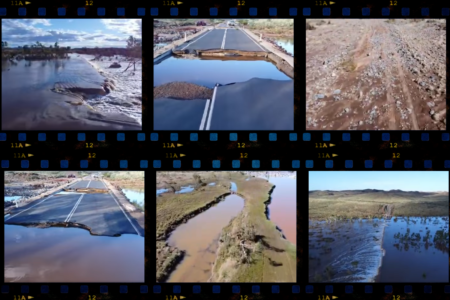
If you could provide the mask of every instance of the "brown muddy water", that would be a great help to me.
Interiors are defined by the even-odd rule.
[[[282,177],[271,177],[268,181],[276,186],[271,196],[271,203],[268,207],[270,220],[275,223],[287,239],[296,246],[297,224],[296,219],[297,210],[296,185],[296,178]]]
[[[4,266],[5,282],[144,282],[145,276],[145,269],[144,238],[136,235],[123,235],[119,237],[93,236],[87,231],[79,228],[36,228],[13,225],[4,225],[5,239],[4,250],[5,255]]]
[[[170,246],[174,246],[186,252],[185,257],[171,274],[167,282],[207,282],[211,275],[212,266],[215,260],[219,237],[223,228],[243,209],[244,203],[244,199],[236,195],[229,195],[221,202],[202,213],[191,219],[186,223],[178,227],[169,237],[168,242]]]
[[[427,218],[411,217],[409,218],[393,218],[388,220],[382,219],[347,221],[332,221],[328,223],[324,221],[310,221],[309,228],[309,282],[448,282],[449,278],[448,266],[449,230],[448,217],[431,217]]]

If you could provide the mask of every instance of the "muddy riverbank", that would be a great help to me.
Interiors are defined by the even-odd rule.
[[[206,182],[208,178],[214,179],[217,183],[217,175],[212,172],[157,172],[157,188],[163,189],[167,187],[167,192],[160,193],[156,198],[157,206],[157,214],[156,218],[157,226],[156,236],[157,240],[157,260],[156,265],[157,281],[162,282],[166,281],[174,269],[182,259],[185,253],[176,247],[173,247],[168,244],[168,239],[170,235],[177,227],[221,201],[225,196],[230,195],[230,185],[218,184],[201,186],[188,193],[175,193],[175,191],[186,185],[198,183],[199,179]]]

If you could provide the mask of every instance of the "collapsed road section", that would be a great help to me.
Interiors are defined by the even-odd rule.
[[[117,236],[124,234],[136,234],[140,236],[144,236],[144,227],[134,218],[130,214],[120,202],[114,192],[100,179],[84,178],[68,186],[60,189],[42,198],[16,206],[9,210],[4,222],[10,225],[20,225],[34,227],[48,227],[57,226],[76,227],[88,229],[92,235]]]
[[[294,84],[293,57],[281,52],[267,42],[257,38],[256,34],[237,24],[211,22],[212,26],[204,30],[197,31],[183,42],[175,42],[170,50],[154,58],[154,130],[294,130]]]

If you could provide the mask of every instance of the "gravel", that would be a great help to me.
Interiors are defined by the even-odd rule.
[[[199,99],[211,99],[213,94],[213,89],[208,88],[190,83],[182,82],[171,82],[155,87],[154,88],[154,99],[165,98],[170,98],[186,100]]]

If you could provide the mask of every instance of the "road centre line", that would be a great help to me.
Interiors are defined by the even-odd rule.
[[[207,35],[208,34],[214,30],[211,30],[205,34],[204,35],[200,37],[196,40],[186,45],[185,47],[181,48],[181,50],[183,50],[190,45],[196,42],[200,39]]]
[[[76,203],[67,217],[64,222],[68,222],[73,215],[78,206],[82,199],[85,194],[82,194]]]
[[[138,235],[141,236],[139,232],[132,222],[131,221],[120,205],[117,201],[115,197],[110,190],[109,193],[112,197],[121,210],[132,226],[135,230]]]
[[[224,35],[221,47],[221,49],[224,49],[225,45],[226,37],[227,29],[225,29]]]
[[[257,43],[254,39],[249,36],[249,34],[247,34],[242,28],[241,31],[242,32],[251,40],[257,45],[264,51],[266,51],[262,46]]]
[[[88,183],[86,188],[88,188],[92,180],[90,180],[89,183]]]
[[[210,105],[210,99],[207,99],[207,100],[204,111],[201,122],[199,130],[204,130],[204,129],[208,114]]]
[[[214,89],[212,100],[211,106],[208,118],[208,121],[205,130],[209,130],[210,128],[212,116],[215,102],[217,88],[218,86],[218,84],[217,83]]]
[[[23,210],[20,212],[12,216],[5,220],[3,221],[7,221],[16,216],[36,206],[40,204],[45,201],[54,196],[55,195],[52,195],[48,197],[42,201],[24,210]]]

